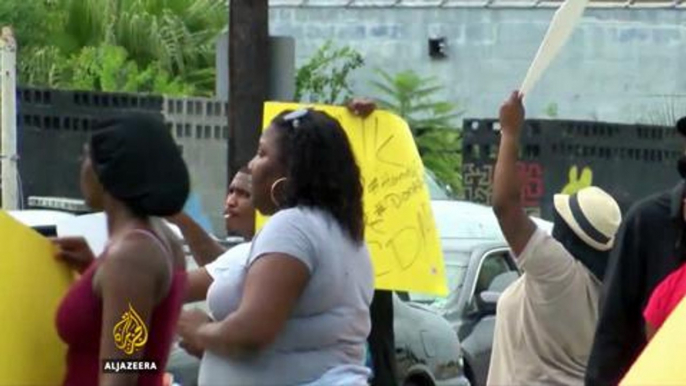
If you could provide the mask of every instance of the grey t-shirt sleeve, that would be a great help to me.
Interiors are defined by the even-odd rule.
[[[252,248],[248,265],[252,265],[256,260],[270,253],[278,253],[285,254],[297,259],[307,266],[310,273],[315,269],[317,256],[313,241],[313,234],[318,231],[312,227],[307,214],[301,209],[293,208],[280,211],[270,218],[255,239]]]

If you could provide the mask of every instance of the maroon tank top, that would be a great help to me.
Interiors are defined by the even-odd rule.
[[[76,282],[71,287],[59,306],[56,316],[56,325],[58,334],[68,347],[66,361],[66,374],[63,386],[88,386],[97,385],[102,364],[99,357],[102,317],[102,300],[93,292],[93,278],[98,266],[107,256],[107,247],[102,255],[94,261]],[[140,372],[138,379],[138,386],[161,386],[177,323],[183,302],[186,282],[186,273],[184,269],[177,269],[174,273],[168,295],[154,308],[148,328],[148,338],[141,360],[156,361],[157,372]],[[148,235],[170,255],[170,250],[153,232],[143,229],[138,229],[131,231]]]

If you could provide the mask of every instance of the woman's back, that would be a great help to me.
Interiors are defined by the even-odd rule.
[[[355,243],[329,214],[321,210],[300,207],[280,211],[272,217],[254,241],[250,256],[242,267],[236,267],[235,274],[215,281],[208,293],[208,303],[215,320],[221,320],[237,309],[241,299],[244,276],[249,266],[264,255],[272,253],[286,254],[299,260],[307,266],[310,278],[282,331],[272,346],[252,359],[237,361],[206,352],[201,366],[200,383],[209,385],[228,380],[233,384],[300,384],[314,381],[327,371],[340,366],[364,366],[364,346],[371,327],[369,315],[369,308],[373,294],[374,276],[369,254],[364,244]]]

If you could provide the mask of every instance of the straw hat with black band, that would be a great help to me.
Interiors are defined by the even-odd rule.
[[[614,243],[616,233],[622,220],[621,211],[617,203],[608,193],[597,187],[592,186],[580,190],[576,193],[571,195],[560,194],[554,195],[554,207],[565,222],[582,241],[594,249],[601,251],[606,251],[611,249]]]

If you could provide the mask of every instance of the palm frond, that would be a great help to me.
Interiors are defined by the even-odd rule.
[[[397,93],[397,91],[391,87],[385,84],[378,81],[371,81],[370,84],[377,90],[390,97],[394,99],[396,99]]]

